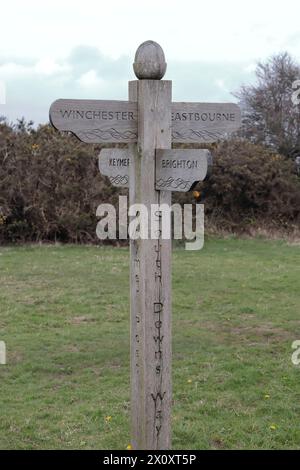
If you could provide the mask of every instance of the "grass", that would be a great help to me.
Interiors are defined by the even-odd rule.
[[[129,256],[127,249],[73,246],[37,246],[33,247],[0,247],[0,340],[6,341],[8,365],[0,365],[0,449],[125,449],[130,441],[129,418],[129,304],[128,266]],[[222,239],[207,240],[203,251],[192,252],[176,249],[173,254],[173,449],[285,449],[300,448],[300,368],[291,363],[291,343],[300,336],[299,297],[300,248],[277,241]]]

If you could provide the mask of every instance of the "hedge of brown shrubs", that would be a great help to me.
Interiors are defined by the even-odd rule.
[[[292,160],[275,153],[262,146],[253,144],[245,140],[231,140],[222,143],[215,148],[214,155],[214,162],[212,174],[209,180],[202,185],[207,192],[206,209],[207,218],[218,227],[230,231],[238,232],[245,231],[253,227],[259,227],[284,229],[290,232],[300,227],[300,179],[297,175],[295,164]]]
[[[10,126],[4,120],[0,125],[0,243],[51,241],[90,243],[98,242],[95,231],[97,222],[95,214],[97,206],[103,202],[117,203],[120,191],[109,184],[107,179],[101,176],[98,169],[98,156],[100,147],[83,144],[71,135],[61,134],[48,126],[41,126],[36,130],[22,121],[18,126]],[[213,147],[214,162],[212,174],[205,182],[199,185],[206,212],[206,226],[211,226],[232,232],[244,232],[251,228],[259,225],[289,229],[300,227],[300,179],[296,174],[293,162],[262,147],[253,145],[247,141],[231,140],[219,144]],[[173,201],[192,202],[194,197],[191,193],[174,195]]]

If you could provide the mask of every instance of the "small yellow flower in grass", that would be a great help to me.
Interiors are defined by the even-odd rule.
[[[133,449],[131,444],[127,444],[129,445],[125,448],[128,450],[132,450]]]
[[[107,423],[111,421],[112,417],[111,416],[107,416],[106,415],[105,420]]]
[[[265,394],[264,397],[265,399],[269,399],[270,397],[270,395],[269,394]]]
[[[272,424],[269,426],[271,430],[276,430],[277,428],[278,427],[274,424]]]
[[[193,380],[189,379],[188,378],[187,383],[191,384],[193,382],[191,381]]]

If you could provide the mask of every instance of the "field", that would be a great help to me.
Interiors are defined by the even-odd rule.
[[[53,246],[0,247],[0,340],[6,341],[8,365],[0,365],[0,449],[126,449],[130,441],[129,418],[129,253],[127,249],[78,246]],[[278,241],[231,239],[207,239],[204,249],[196,253],[175,248],[173,257],[173,449],[285,449],[300,448],[300,366],[291,364],[292,342],[300,337],[299,295],[300,263],[300,247]]]

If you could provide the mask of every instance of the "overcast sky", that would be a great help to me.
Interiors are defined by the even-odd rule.
[[[168,69],[165,78],[173,80],[173,100],[184,101],[234,101],[231,92],[237,90],[241,84],[253,82],[255,63],[279,52],[287,50],[296,60],[300,61],[300,0],[253,0],[249,1],[235,0],[83,0],[8,0],[1,5],[0,20],[1,33],[0,54],[0,103],[6,94],[6,104],[0,104],[0,116],[5,115],[11,120],[24,116],[38,123],[48,122],[49,105],[58,98],[127,99],[127,81],[135,78],[131,67],[137,46],[148,38],[159,42],[165,52]]]

